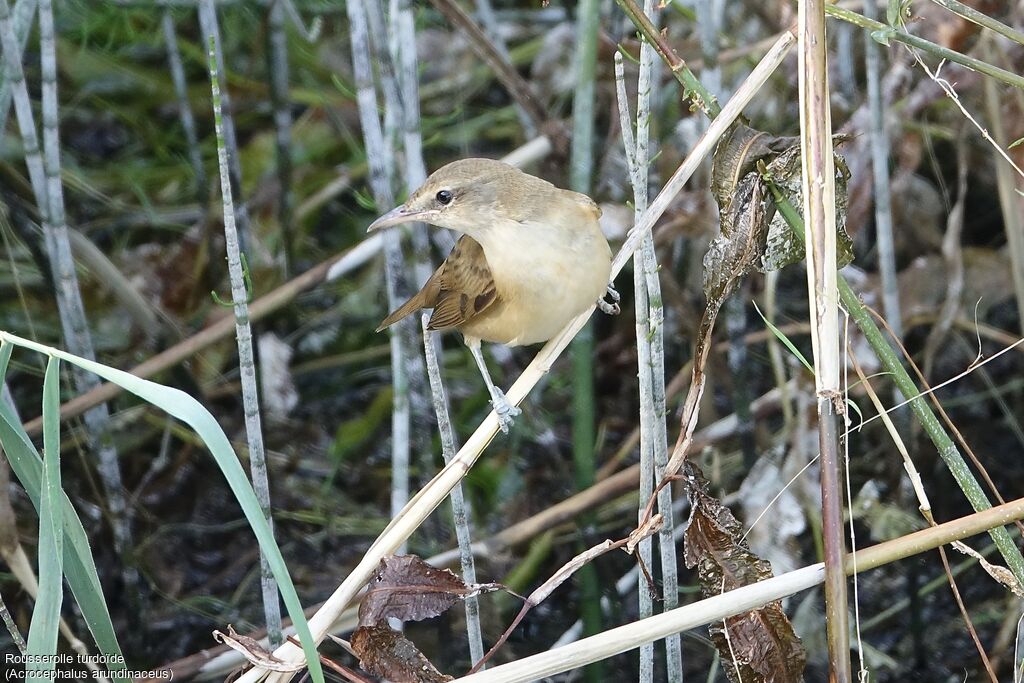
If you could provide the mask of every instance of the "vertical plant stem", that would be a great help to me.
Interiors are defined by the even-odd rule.
[[[598,0],[582,0],[577,7],[577,23],[575,61],[576,84],[573,102],[573,127],[570,162],[570,185],[576,192],[589,193],[593,168],[594,104],[595,79],[600,10]],[[577,490],[584,490],[593,484],[595,473],[595,417],[593,371],[593,323],[588,322],[573,341],[571,348],[573,371],[573,446],[575,473]],[[592,634],[601,629],[601,616],[598,580],[593,565],[587,564],[579,574],[581,589],[581,609],[585,633]],[[601,680],[600,667],[590,666],[584,670],[588,680]],[[594,521],[590,518],[582,521],[585,529]]]
[[[383,96],[383,134],[389,150],[389,157],[383,160],[388,173],[388,177],[393,193],[397,175],[396,167],[397,159],[395,152],[401,141],[401,137],[404,109],[397,76],[395,72],[396,61],[393,57],[397,52],[397,35],[392,35],[384,11],[383,0],[368,0],[363,5],[369,33],[369,46],[372,63],[378,76],[378,84]]]
[[[248,307],[249,293],[246,286],[234,209],[227,150],[224,132],[223,100],[220,85],[220,75],[217,43],[213,34],[207,34],[209,43],[209,64],[223,208],[225,243],[232,296],[247,442],[253,486],[263,514],[273,532],[273,522],[266,461],[262,433],[255,362]],[[277,585],[266,557],[261,548],[260,556],[262,594],[269,642],[275,648],[282,644],[281,616]]]
[[[17,52],[17,63],[21,63],[30,32],[33,17],[39,0],[17,0],[13,10],[13,27],[16,38]],[[10,110],[13,95],[12,82],[5,78],[0,83],[0,143],[2,143],[6,128],[7,117]],[[0,59],[0,67],[4,60]]]
[[[640,465],[638,523],[645,522],[647,503],[653,494],[655,478],[652,442],[655,413],[651,383],[651,346],[649,308],[646,283],[638,250],[634,255],[634,296],[636,333],[638,348],[638,369],[640,409]],[[617,51],[614,56],[616,88],[620,125],[630,179],[633,185],[634,205],[638,210],[641,193],[646,200],[646,185],[638,192],[637,145],[634,138],[625,85],[622,53]],[[653,616],[653,595],[646,577],[642,572],[636,571],[638,602],[638,615],[641,619]],[[639,683],[652,683],[654,674],[654,641],[640,645],[639,651]],[[653,553],[652,540],[648,537],[641,541],[638,548],[638,559],[648,568],[653,567]],[[641,47],[641,69],[644,64],[645,52]],[[640,248],[647,243],[643,240]]]
[[[782,345],[774,335],[769,335],[767,342],[771,366],[774,380],[782,395],[782,409],[784,417],[784,433],[789,434],[789,430],[795,426],[791,387],[788,378],[787,366],[782,353]],[[765,317],[770,324],[776,325],[777,288],[779,277],[779,271],[771,271],[765,274],[765,286],[764,295]]]
[[[496,51],[506,63],[512,63],[512,59],[501,33],[491,0],[475,0],[478,15],[483,29]],[[523,129],[525,139],[531,139],[537,136],[538,132],[537,127],[531,119],[529,113],[519,101],[514,101],[518,120]]]
[[[757,458],[756,446],[754,436],[754,424],[751,411],[748,372],[748,346],[744,341],[747,332],[746,303],[749,299],[749,287],[741,282],[736,293],[724,302],[723,307],[726,330],[730,345],[727,354],[727,361],[732,381],[732,396],[734,408],[742,426],[737,435],[745,466],[749,468],[753,466]]]
[[[200,0],[198,8],[200,31],[203,36],[214,36],[217,72],[222,75],[224,86],[221,91],[223,136],[226,149],[229,174],[233,196],[236,202],[234,211],[240,251],[251,261],[252,250],[251,243],[252,238],[248,210],[242,191],[242,177],[239,152],[233,118],[231,101],[227,85],[227,71],[224,60],[219,25],[213,0]]]
[[[403,166],[406,191],[411,193],[426,180],[427,174],[423,151],[418,81],[419,68],[416,50],[416,39],[414,17],[409,0],[391,0],[391,19],[390,34],[393,51],[391,57],[395,66],[396,79],[400,96],[401,118],[401,140],[405,158]],[[425,223],[416,223],[411,228],[415,257],[416,285],[422,285],[432,272],[429,252],[430,246]]]
[[[721,68],[718,62],[719,44],[719,15],[715,10],[716,0],[696,0],[695,7],[697,20],[696,26],[700,42],[701,52],[703,60],[703,68],[701,74],[701,81],[710,93],[719,98],[722,94]]]
[[[292,191],[292,165],[291,132],[292,120],[289,93],[289,70],[286,22],[286,0],[271,0],[268,15],[268,52],[271,99],[274,111],[276,158],[279,189],[277,214],[283,244],[284,260],[284,276],[286,280],[292,278],[294,271],[294,240],[293,233],[294,195]]]
[[[404,149],[405,180],[410,191],[421,184],[426,176],[420,132],[418,81],[415,48],[415,29],[411,10],[395,0],[391,4],[389,17],[385,16],[383,0],[372,0],[364,4],[368,23],[371,54],[376,65],[380,86],[384,96],[384,137],[387,153],[385,164],[390,192],[398,185],[398,148]],[[409,432],[412,448],[423,456],[420,465],[423,471],[431,470],[429,426],[430,403],[422,357],[415,351],[417,344],[415,322],[411,318],[397,329],[402,336],[401,359],[405,372]],[[423,284],[431,274],[429,244],[425,225],[421,223],[410,227],[413,246],[412,275],[417,284]],[[404,476],[393,493],[393,514],[407,503],[410,486],[410,446],[405,446]],[[391,256],[400,273],[408,271],[400,250]],[[404,277],[397,280],[397,294],[409,294],[402,289],[410,278]],[[392,302],[392,309],[401,301],[401,297]],[[392,231],[397,238],[403,231]]]
[[[197,200],[204,212],[209,210],[209,195],[208,182],[204,166],[194,117],[188,97],[187,82],[178,43],[173,15],[169,10],[165,10],[162,19],[162,25],[168,62],[177,101],[179,118],[188,148],[189,159],[195,178]]]
[[[410,0],[391,0],[389,35],[392,52],[388,55],[395,66],[394,70],[400,101],[389,106],[400,106],[400,138],[404,154],[404,179],[407,192],[411,193],[426,180],[427,174],[422,142],[419,86],[419,67],[416,49],[415,19]],[[425,223],[414,223],[409,229],[413,246],[413,268],[416,286],[424,284],[433,271],[430,252],[430,240]],[[426,399],[427,387],[423,385],[424,369],[418,354],[410,353],[415,343],[411,334],[408,343],[410,352],[407,358],[407,371],[410,381],[410,396],[414,417],[427,415]],[[426,419],[417,447],[423,458],[424,472],[429,470],[430,438]],[[455,245],[449,231],[438,231],[438,245],[449,250]]]
[[[442,447],[442,454],[446,464],[450,462],[458,448],[450,417],[448,397],[441,378],[435,345],[437,337],[428,330],[429,315],[424,313],[421,320],[427,370]],[[460,562],[463,580],[468,584],[476,584],[475,563],[472,550],[472,542],[469,518],[470,512],[460,481],[450,493],[454,523],[460,555]],[[479,609],[479,598],[474,595],[465,599],[467,630],[472,666],[476,665],[484,656]]]
[[[844,278],[840,276],[838,280],[839,297],[843,307],[863,334],[880,362],[884,371],[890,375],[900,391],[906,396],[910,396],[909,405],[927,435],[948,467],[958,486],[976,511],[981,511],[993,507],[956,445],[946,432],[904,367],[896,353],[872,318],[870,313]],[[991,529],[989,533],[1011,572],[1020,584],[1024,586],[1024,557],[1005,528],[997,527]],[[802,237],[805,225],[796,210],[778,191],[773,189],[774,200],[778,209],[792,230]]]
[[[664,311],[653,235],[648,232],[644,236],[639,249],[634,256],[634,282],[637,323],[638,362],[641,410],[641,460],[648,459],[652,471],[642,471],[641,478],[644,490],[655,479],[659,481],[663,478],[668,460],[664,366]],[[648,193],[650,154],[650,130],[652,95],[658,63],[655,48],[648,40],[641,43],[640,57],[635,144],[631,177],[634,197],[634,223],[639,221],[648,208]],[[665,486],[658,491],[658,508],[664,520],[659,536],[663,611],[674,609],[678,604],[678,575],[671,487]],[[669,683],[680,683],[683,676],[681,638],[677,635],[666,638],[666,673]],[[645,0],[643,14],[656,29],[660,22],[660,13],[654,0]],[[640,493],[641,507],[645,506],[650,497],[650,490]]]
[[[0,0],[0,41],[3,45],[7,71],[7,80],[11,85],[19,127],[22,137],[33,193],[43,219],[44,240],[52,274],[63,335],[67,346],[74,354],[93,359],[95,355],[80,292],[65,221],[61,178],[56,56],[52,2],[45,0],[40,4],[40,37],[44,158],[41,157],[35,125],[7,1]],[[86,412],[84,418],[91,447],[97,454],[99,474],[107,496],[116,551],[124,558],[131,544],[131,535],[125,516],[125,501],[117,455],[109,434],[109,411],[103,403]],[[76,388],[82,394],[100,384],[95,376],[77,369],[74,373]],[[137,582],[137,574],[126,562],[121,573],[127,588],[132,589]]]
[[[875,222],[882,290],[883,311],[896,337],[902,338],[902,325],[898,287],[891,207],[891,192],[889,170],[889,139],[884,117],[881,83],[882,50],[869,32],[864,32],[867,91],[870,121],[870,137]],[[873,20],[877,11],[873,2],[864,3],[864,15]]]
[[[20,57],[20,50],[11,19],[10,8],[7,0],[0,0],[0,46],[2,46],[4,58],[4,83],[10,85],[29,178],[36,202],[43,217],[44,225],[48,223],[47,213],[48,209],[46,178],[31,103]]]
[[[845,536],[843,525],[840,432],[840,415],[844,406],[841,388],[836,246],[834,167],[828,79],[824,0],[800,0],[798,14],[799,94],[801,138],[803,211],[808,228],[805,232],[809,308],[812,320],[812,338],[818,402],[819,442],[821,457],[822,531],[825,550],[825,591],[827,632],[830,666],[830,682],[847,683],[851,681],[846,575],[844,570]]]
[[[347,2],[346,7],[349,20],[353,65],[359,113],[370,171],[370,184],[375,201],[379,207],[390,207],[394,202],[392,182],[394,164],[391,146],[384,136],[378,116],[378,107],[371,63],[371,48],[365,4],[357,2]],[[392,421],[392,484],[391,503],[393,516],[400,512],[408,499],[409,486],[410,422],[410,407],[406,340],[410,338],[409,325],[413,324],[411,317],[389,328],[392,371],[393,398]],[[403,278],[404,265],[397,231],[387,230],[383,236],[385,259],[385,278],[388,302],[392,309],[400,304],[398,290]],[[403,545],[395,552],[402,552]]]
[[[858,99],[856,75],[856,62],[854,56],[855,45],[854,40],[856,32],[851,25],[839,24],[834,27],[835,43],[835,51],[838,64],[837,69],[838,82],[836,88],[848,101],[853,102]]]

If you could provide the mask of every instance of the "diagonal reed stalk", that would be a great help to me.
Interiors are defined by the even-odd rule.
[[[562,647],[537,654],[472,675],[456,679],[457,683],[522,683],[555,675],[635,648],[644,643],[743,613],[822,583],[825,575],[824,564],[818,563],[696,602],[650,618],[624,625]],[[1006,504],[857,551],[856,560],[857,572],[861,573],[994,528],[998,528],[1024,517],[1024,497]],[[844,557],[844,572],[852,575],[854,566],[852,554]]]

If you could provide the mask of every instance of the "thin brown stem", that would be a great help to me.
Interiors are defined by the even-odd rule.
[[[538,130],[543,130],[548,120],[548,114],[537,98],[531,86],[498,50],[482,28],[453,0],[430,0],[435,8],[454,26],[466,34],[474,51],[492,68],[496,76],[516,102],[527,115]]]

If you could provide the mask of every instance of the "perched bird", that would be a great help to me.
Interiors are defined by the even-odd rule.
[[[492,381],[480,350],[481,340],[512,346],[535,344],[549,340],[575,317],[596,303],[607,313],[618,313],[618,305],[603,300],[606,291],[617,303],[619,295],[610,287],[611,251],[597,221],[602,212],[588,196],[559,188],[500,161],[474,158],[453,162],[437,170],[401,205],[372,222],[367,232],[408,222],[424,222],[453,230],[462,234],[449,255],[418,293],[384,319],[378,332],[422,308],[433,308],[428,329],[461,331],[484,379],[502,431],[507,432],[520,409],[510,404],[501,390]]]

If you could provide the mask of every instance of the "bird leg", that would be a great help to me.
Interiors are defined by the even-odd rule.
[[[604,297],[598,298],[597,305],[601,311],[609,315],[618,315],[620,312],[619,302],[621,298],[620,294],[619,294],[610,283],[607,287],[606,294],[612,301],[611,302],[605,301]]]
[[[481,351],[480,340],[467,338],[465,342],[477,364],[491,397],[491,404],[497,415],[500,429],[504,434],[508,432],[513,423],[513,418],[522,412],[519,408],[511,404],[505,395],[494,383],[487,368]]]

